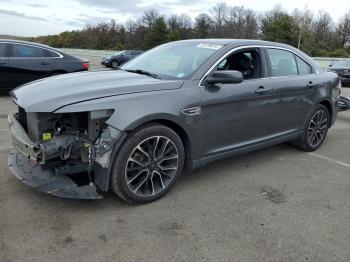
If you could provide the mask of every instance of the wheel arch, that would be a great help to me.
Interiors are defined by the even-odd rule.
[[[193,145],[190,137],[191,137],[188,129],[186,128],[180,123],[173,118],[165,118],[164,116],[159,118],[155,117],[149,118],[144,118],[144,119],[132,124],[126,129],[128,134],[129,133],[134,130],[141,128],[146,125],[153,124],[151,123],[159,124],[163,125],[173,130],[180,138],[183,144],[185,151],[186,156],[185,157],[185,165],[186,169],[191,167],[192,163],[192,155]]]
[[[192,168],[193,145],[188,132],[181,124],[176,121],[170,119],[164,118],[154,118],[152,119],[148,119],[133,125],[128,128],[124,131],[122,136],[120,140],[116,145],[111,154],[110,164],[108,168],[103,171],[101,175],[104,181],[103,183],[105,186],[101,189],[104,191],[108,191],[110,188],[110,180],[112,173],[114,160],[123,145],[128,138],[129,134],[133,131],[137,129],[150,124],[155,123],[161,124],[171,129],[178,134],[180,138],[183,143],[185,151],[185,160],[184,167],[186,171]]]
[[[329,126],[331,126],[333,122],[334,112],[334,108],[333,110],[332,104],[329,100],[325,99],[324,99],[320,101],[319,102],[320,105],[324,105],[327,109],[329,113],[329,116],[331,121],[329,121]]]

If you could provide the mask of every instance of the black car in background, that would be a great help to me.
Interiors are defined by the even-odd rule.
[[[340,78],[341,82],[343,86],[350,86],[350,59],[345,59],[338,61],[333,64],[329,66],[328,70],[332,71],[338,74]]]
[[[131,50],[126,50],[118,52],[111,56],[103,58],[101,64],[106,66],[107,67],[118,68],[118,66],[119,66],[130,60],[143,53],[143,51]]]
[[[6,39],[2,40],[0,38],[0,92],[3,93],[7,92],[21,85],[41,78],[61,74],[88,70],[89,66],[89,60],[77,58],[57,50],[46,45],[23,41]]]

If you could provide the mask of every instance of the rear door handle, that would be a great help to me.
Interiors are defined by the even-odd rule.
[[[0,65],[4,65],[8,63],[1,61],[0,60]]]
[[[319,86],[311,81],[309,81],[307,85],[308,88],[313,88]]]
[[[255,93],[260,94],[262,94],[272,91],[272,88],[266,88],[262,86],[259,87],[259,88],[255,90]]]
[[[49,63],[45,61],[43,61],[42,60],[41,65],[49,65]]]

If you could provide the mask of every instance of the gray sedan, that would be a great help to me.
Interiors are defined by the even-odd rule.
[[[309,57],[291,46],[264,41],[223,39],[219,40],[202,39],[174,42],[162,45],[147,52],[126,63],[117,70],[103,71],[65,75],[34,82],[13,91],[13,98],[18,107],[18,114],[8,116],[15,151],[9,154],[9,169],[22,181],[40,191],[62,197],[93,199],[102,197],[104,192],[112,190],[124,200],[134,203],[146,203],[162,197],[171,189],[183,170],[201,167],[213,161],[256,150],[287,141],[304,151],[315,151],[321,146],[336,117],[341,85],[337,74],[323,70]],[[77,183],[77,178],[86,178],[86,183]]]

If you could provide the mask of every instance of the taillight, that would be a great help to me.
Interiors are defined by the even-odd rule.
[[[84,62],[83,64],[82,62],[83,69],[84,69],[88,70],[89,68],[89,63],[88,62]]]

